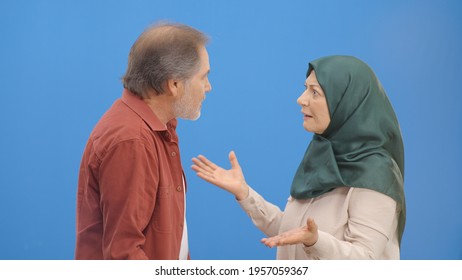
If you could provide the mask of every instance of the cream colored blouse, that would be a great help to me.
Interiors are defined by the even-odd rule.
[[[312,217],[319,227],[319,239],[313,246],[307,247],[302,244],[277,247],[277,259],[400,259],[397,225],[400,210],[395,201],[391,198],[376,191],[362,188],[338,187],[332,191],[315,198],[303,200],[299,200],[289,197],[284,213],[276,206],[266,201],[250,187],[248,198],[237,202],[252,219],[254,224],[268,236],[274,236],[294,228],[305,226],[308,217]]]

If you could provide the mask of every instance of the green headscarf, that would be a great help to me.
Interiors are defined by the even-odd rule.
[[[309,65],[307,76],[314,70],[318,81],[324,92],[327,100],[331,121],[327,129],[321,134],[315,134],[294,177],[291,189],[291,195],[297,199],[303,199],[316,197],[342,186],[371,189],[392,197],[401,207],[398,228],[400,241],[404,230],[405,218],[405,202],[403,186],[404,170],[404,149],[398,120],[382,86],[370,67],[355,57],[347,56],[329,56],[312,61]]]

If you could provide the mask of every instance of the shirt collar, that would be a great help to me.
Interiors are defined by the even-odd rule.
[[[170,120],[166,125],[163,124],[148,105],[141,99],[128,90],[124,88],[122,96],[122,101],[137,114],[144,120],[153,131],[165,131],[169,128],[175,129],[177,125],[177,119]]]

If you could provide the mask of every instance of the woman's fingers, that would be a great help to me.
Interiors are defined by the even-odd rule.
[[[199,155],[198,158],[202,163],[208,167],[213,171],[217,169],[218,168],[219,168],[218,166],[209,160],[204,156],[203,155]]]
[[[270,248],[274,248],[272,247],[278,246],[277,242],[272,238],[263,238],[261,241],[264,245]]]
[[[292,244],[286,242],[286,237],[282,236],[283,235],[279,235],[277,236],[271,237],[262,239],[261,242],[268,247],[272,248],[278,246],[282,246]]]
[[[193,170],[198,171],[196,172],[209,173],[213,173],[214,170],[202,160],[197,158],[192,158],[192,160],[195,165],[192,166]]]
[[[286,242],[286,233],[282,233],[282,234],[276,236],[264,238],[260,241],[265,244],[267,246],[271,248],[277,246],[282,246],[287,245]]]

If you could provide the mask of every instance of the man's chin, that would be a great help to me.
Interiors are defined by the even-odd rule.
[[[198,113],[194,116],[182,117],[178,117],[181,119],[195,121],[199,119],[201,115],[200,111],[199,113]]]

